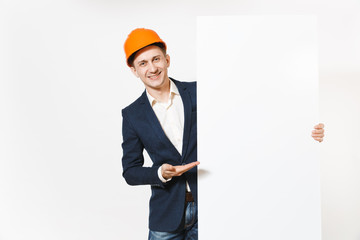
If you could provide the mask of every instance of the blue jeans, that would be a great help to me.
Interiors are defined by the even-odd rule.
[[[185,218],[185,225],[183,230],[179,232],[172,233],[168,232],[159,232],[150,230],[149,233],[149,240],[198,240],[198,227],[197,212],[197,208],[194,202],[189,202],[186,207]]]

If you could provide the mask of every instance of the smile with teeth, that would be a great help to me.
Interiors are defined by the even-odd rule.
[[[153,80],[157,79],[157,78],[161,73],[161,71],[156,74],[148,76],[148,78],[149,78]]]

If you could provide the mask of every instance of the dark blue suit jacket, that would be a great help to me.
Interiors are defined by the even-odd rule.
[[[170,181],[166,183],[162,183],[157,174],[158,169],[164,162],[173,165],[179,165],[197,161],[197,133],[196,90],[196,82],[181,82],[171,79],[176,84],[182,99],[184,107],[184,122],[183,145],[181,156],[168,138],[167,138],[150,104],[145,91],[137,100],[127,107],[122,110],[123,122],[122,132],[123,134],[123,144],[122,142],[123,154],[122,160],[123,168],[123,176],[128,184],[133,185],[140,185],[147,184],[151,185],[152,194],[150,201],[150,205],[149,228],[154,231],[171,232],[183,228],[184,224],[184,214],[186,183],[187,180],[197,204],[197,167],[194,168],[179,177],[175,177]],[[143,151],[145,147],[153,163],[152,167],[143,167],[144,162]]]

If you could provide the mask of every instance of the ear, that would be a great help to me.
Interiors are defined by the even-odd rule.
[[[134,75],[138,78],[139,78],[139,76],[136,69],[134,68],[136,67],[131,66],[133,67],[130,67],[131,70]]]
[[[170,57],[167,53],[165,57],[167,63],[167,67],[171,66],[170,65]]]

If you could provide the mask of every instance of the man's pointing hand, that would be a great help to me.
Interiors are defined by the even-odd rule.
[[[201,162],[198,161],[194,162],[184,165],[173,166],[169,164],[163,164],[161,168],[161,172],[164,179],[168,179],[176,176],[180,176],[187,171],[200,164],[200,163]]]

